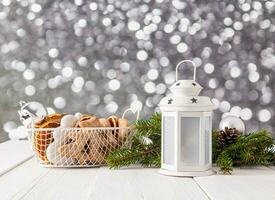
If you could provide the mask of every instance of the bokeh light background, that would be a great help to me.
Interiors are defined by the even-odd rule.
[[[1,127],[0,142],[8,138],[6,132],[20,124],[17,113],[19,100],[38,101],[49,107],[50,111],[73,113],[78,111],[103,116],[120,114],[134,101],[138,100],[143,104],[142,117],[147,117],[158,110],[157,105],[162,98],[170,93],[168,88],[175,80],[175,66],[181,59],[192,59],[198,65],[197,80],[204,88],[202,94],[211,97],[215,106],[213,125],[216,129],[222,116],[230,113],[241,117],[245,122],[248,130],[257,130],[263,128],[275,131],[274,112],[275,72],[275,30],[275,1],[256,0],[258,1],[246,0],[225,1],[207,0],[102,0],[98,1],[78,0],[2,0],[0,4],[0,105]],[[192,67],[181,69],[181,78],[192,78]]]

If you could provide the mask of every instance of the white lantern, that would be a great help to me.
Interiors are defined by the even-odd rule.
[[[183,60],[176,66],[176,82],[171,87],[172,96],[166,97],[161,100],[159,105],[162,112],[162,146],[161,169],[158,171],[162,174],[176,176],[201,176],[214,174],[212,167],[212,115],[213,105],[209,97],[203,96],[198,96],[202,88],[195,80],[196,72],[196,68],[195,63],[189,60]],[[178,69],[180,65],[187,62],[194,64],[194,75],[193,80],[178,80]]]

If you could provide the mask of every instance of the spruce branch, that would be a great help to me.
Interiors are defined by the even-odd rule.
[[[109,154],[107,158],[107,165],[111,168],[118,168],[135,164],[140,164],[146,167],[160,167],[161,149],[161,113],[155,113],[150,119],[146,120],[142,119],[135,122],[133,134],[129,136],[128,140],[121,149],[114,151]],[[145,138],[152,142],[148,144],[144,143],[144,138]]]
[[[140,147],[141,148],[135,148],[121,149],[117,151],[112,152],[108,157],[107,160],[107,165],[111,168],[118,169],[116,168],[125,167],[134,164],[140,164],[145,167],[150,167],[152,166],[159,167],[159,163],[157,161],[159,156],[160,158],[160,148],[159,146],[151,145],[153,146],[148,146],[148,148],[144,148]]]
[[[233,166],[240,166],[238,167],[244,166],[267,165],[271,165],[274,160],[274,149],[273,149],[275,142],[270,133],[266,129],[258,132],[247,135],[240,135],[236,143],[229,146],[225,148],[218,154],[217,159],[217,164],[220,168],[223,173],[229,173],[233,170]],[[215,143],[216,137],[213,137],[214,144]]]
[[[222,152],[220,156],[218,157],[217,161],[217,165],[219,166],[221,171],[223,172],[221,173],[227,174],[231,174],[231,173],[233,166],[233,161],[231,157],[229,157],[231,156],[226,153],[228,152]]]

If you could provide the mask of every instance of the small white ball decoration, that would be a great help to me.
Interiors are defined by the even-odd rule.
[[[83,115],[79,112],[77,112],[77,114],[76,112],[74,116],[79,120],[81,117]]]
[[[72,115],[64,115],[66,116],[62,117],[60,124],[60,127],[69,128],[74,127],[78,119],[78,118]]]
[[[237,128],[235,129],[242,133],[245,133],[245,125],[243,121],[238,117],[231,115],[225,117],[220,121],[219,128],[220,130],[224,130],[226,128],[224,127],[233,128]]]

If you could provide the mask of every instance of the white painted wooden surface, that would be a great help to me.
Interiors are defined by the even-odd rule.
[[[256,167],[254,168],[250,168],[234,169],[234,173],[231,175],[217,175],[206,177],[199,177],[195,178],[195,180],[210,198],[216,200],[255,200],[275,200],[275,171],[266,167]]]
[[[28,146],[28,141],[11,140],[0,144],[0,175],[3,174],[11,169],[16,166],[25,161],[33,156],[33,154],[31,150],[29,144]]]
[[[208,199],[207,197],[198,186],[193,179],[189,178],[181,178],[171,177],[159,175],[156,169],[143,169],[137,168],[133,169],[111,170],[104,168],[100,168],[98,172],[98,176],[92,189],[89,199],[93,199],[106,200],[110,199],[115,200],[120,200],[124,199],[137,200],[147,199],[158,200],[164,199],[165,200],[183,199],[194,200],[204,200]]]
[[[189,178],[182,178],[163,176],[158,174],[156,169],[152,169],[130,168],[118,170],[110,170],[106,167],[98,168],[66,169],[43,168],[38,165],[34,158],[29,158],[33,155],[29,150],[28,144],[24,141],[10,141],[7,143],[0,144],[0,159],[1,163],[0,168],[2,175],[0,175],[0,200],[18,199],[33,200],[95,200],[158,200],[210,200],[252,200],[256,199],[275,200],[275,167],[268,168],[264,167],[241,169],[235,169],[233,175],[217,175],[205,177]],[[7,156],[8,148],[12,148],[14,152]],[[4,159],[6,164],[2,165]]]

